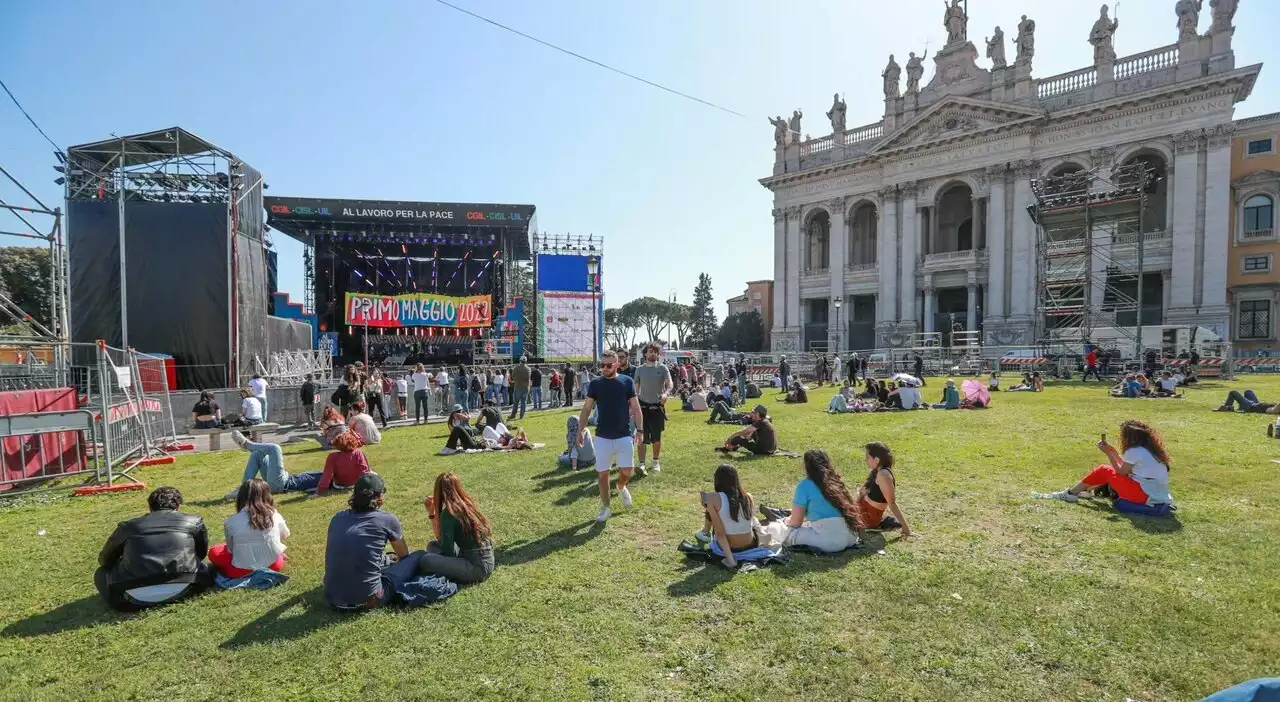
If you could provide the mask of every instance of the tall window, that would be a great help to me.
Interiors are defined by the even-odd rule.
[[[821,211],[810,217],[807,229],[807,270],[816,270],[827,269],[829,265],[829,248],[830,218],[826,212]]]
[[[1256,195],[1246,200],[1244,208],[1244,233],[1246,237],[1259,236],[1269,236],[1273,226],[1273,203],[1272,198],[1266,195]]]
[[[1271,301],[1266,299],[1260,300],[1244,300],[1239,302],[1238,327],[1238,337],[1242,339],[1265,339],[1270,337],[1270,321]]]

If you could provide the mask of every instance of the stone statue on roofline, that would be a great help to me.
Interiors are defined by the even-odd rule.
[[[986,57],[992,60],[992,64],[993,68],[1005,68],[1007,64],[1005,53],[1004,40],[1004,36],[1000,27],[996,25],[992,37],[986,40]]]
[[[845,102],[841,100],[839,94],[837,93],[833,95],[833,104],[830,110],[826,114],[831,123],[832,129],[834,134],[842,134],[846,129],[846,117],[847,107]]]
[[[1215,32],[1227,30],[1233,28],[1232,22],[1238,6],[1238,0],[1210,0],[1213,21],[1211,27],[1211,32]]]
[[[968,18],[964,9],[960,4],[960,0],[950,0],[950,5],[944,0],[945,13],[944,18],[944,25],[948,33],[948,43],[965,41],[967,37],[967,24]]]
[[[886,99],[895,99],[899,97],[900,93],[900,86],[901,68],[896,62],[893,55],[891,54],[887,65],[882,74],[884,81],[884,94]]]
[[[788,123],[783,117],[779,116],[769,120],[770,124],[774,126],[775,148],[784,148],[788,142],[787,138],[788,130]]]
[[[1175,6],[1175,12],[1178,18],[1177,25],[1179,32],[1179,42],[1198,37],[1197,32],[1200,12],[1202,8],[1202,0],[1178,0]]]
[[[1101,7],[1099,19],[1095,21],[1089,36],[1089,43],[1094,46],[1094,57],[1095,65],[1098,64],[1114,62],[1116,58],[1113,42],[1113,37],[1118,25],[1118,20],[1108,18],[1108,7],[1105,3]]]
[[[918,57],[911,51],[906,65],[907,77],[907,94],[918,93],[920,89],[919,85],[924,71],[922,57]]]
[[[793,140],[798,141],[800,140],[801,132],[801,120],[803,116],[802,112],[798,109],[794,111],[789,123],[789,129]]]
[[[1022,16],[1018,26],[1016,62],[1020,64],[1029,64],[1034,56],[1034,43],[1035,21],[1027,18],[1026,14]]]

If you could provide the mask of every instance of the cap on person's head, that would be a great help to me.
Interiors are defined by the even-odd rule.
[[[759,417],[763,419],[768,416],[768,411],[764,404],[757,404],[752,411]]]
[[[464,407],[460,404],[454,404],[452,408],[451,407],[451,412],[457,413],[458,412],[462,412]]]
[[[385,482],[377,473],[365,473],[358,478],[354,486],[355,493],[367,493],[376,496],[380,496],[385,494],[386,488]]]
[[[950,379],[946,380],[945,385],[949,387],[953,387],[955,386],[955,382],[953,379]]]

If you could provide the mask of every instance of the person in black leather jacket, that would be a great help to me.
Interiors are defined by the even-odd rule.
[[[159,487],[148,496],[150,513],[119,524],[101,551],[94,579],[98,592],[109,605],[121,611],[132,611],[170,603],[201,591],[212,583],[212,572],[204,560],[208,550],[208,539],[205,524],[200,516],[179,512],[183,497],[175,487]]]

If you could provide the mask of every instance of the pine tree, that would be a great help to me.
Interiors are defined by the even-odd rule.
[[[716,338],[719,328],[713,306],[712,288],[710,275],[701,273],[694,291],[692,309],[692,319],[686,345],[691,348],[707,349],[713,344]]]

